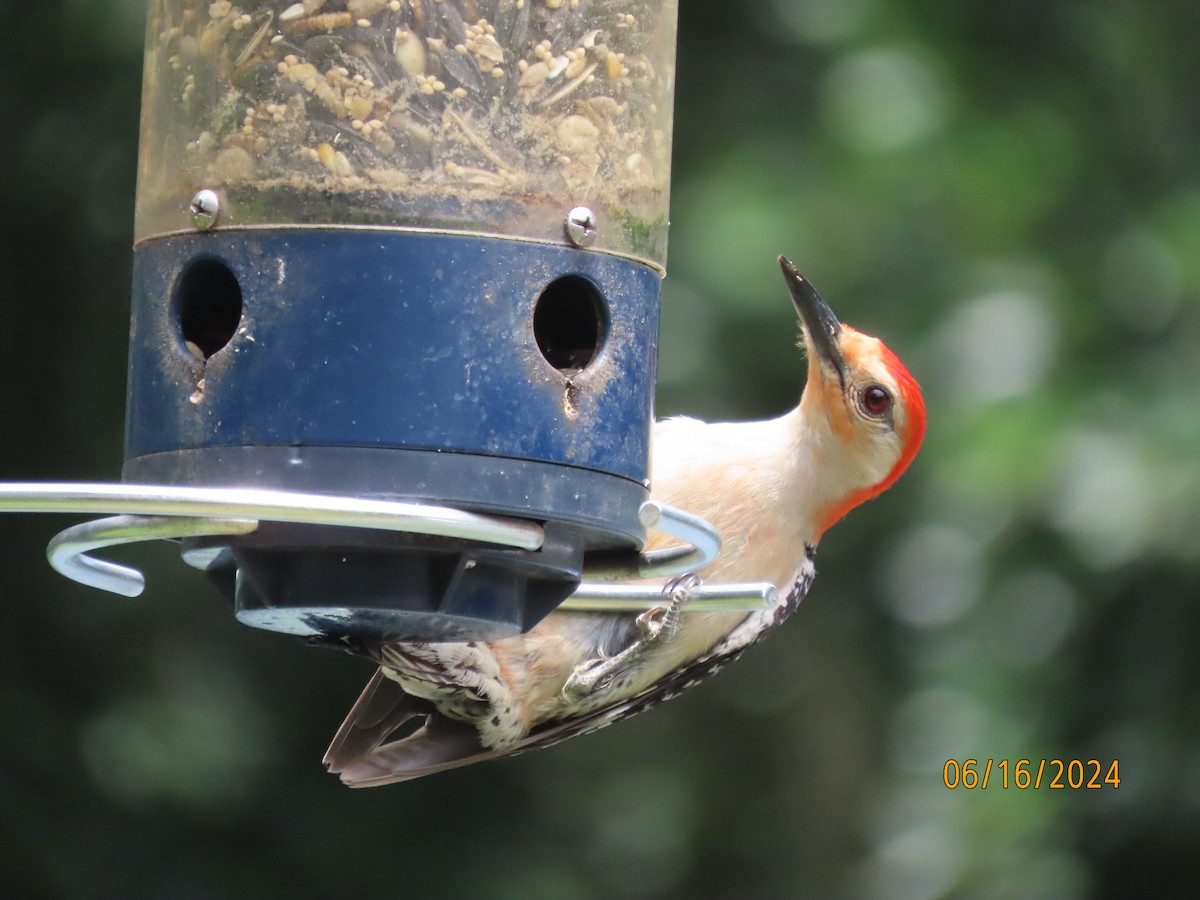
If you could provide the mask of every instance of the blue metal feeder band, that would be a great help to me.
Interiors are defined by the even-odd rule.
[[[265,228],[167,236],[142,243],[135,252],[124,479],[129,482],[255,486],[411,498],[566,523],[589,535],[589,546],[637,545],[644,535],[636,511],[646,494],[660,283],[660,273],[637,261],[571,247],[496,238],[381,229]]]

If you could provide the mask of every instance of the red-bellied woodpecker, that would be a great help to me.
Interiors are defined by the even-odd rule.
[[[781,587],[777,604],[757,612],[686,612],[686,602],[696,580],[688,575],[664,587],[664,606],[643,614],[554,612],[526,634],[492,642],[438,643],[385,643],[363,648],[380,665],[333,740],[324,763],[350,786],[369,786],[405,780],[478,761],[541,747],[599,728],[674,696],[737,656],[792,613],[813,582],[815,549],[824,532],[854,507],[887,489],[915,458],[925,431],[925,406],[916,380],[883,342],[843,325],[790,261],[779,259],[800,320],[808,359],[807,383],[797,408],[768,421],[711,424],[683,417],[658,422],[653,435],[651,497],[709,520],[723,536],[723,553],[700,572],[710,582],[768,581]],[[403,725],[422,718],[425,722],[408,736],[390,739]]]

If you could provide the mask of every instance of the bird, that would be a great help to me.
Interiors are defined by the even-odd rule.
[[[645,613],[554,611],[524,634],[488,642],[380,642],[360,649],[380,665],[345,718],[324,758],[325,767],[352,788],[404,781],[469,764],[541,748],[595,730],[663,702],[722,668],[788,618],[806,595],[814,579],[816,549],[824,533],[852,509],[888,489],[913,462],[926,430],[925,404],[916,378],[883,342],[843,324],[790,260],[778,258],[798,319],[807,362],[806,381],[797,406],[778,417],[761,421],[709,423],[681,416],[656,422],[652,434],[650,497],[708,520],[722,536],[722,551],[708,566],[663,585],[662,604]],[[770,606],[751,612],[686,611],[702,579],[714,582],[768,582],[781,587]]]

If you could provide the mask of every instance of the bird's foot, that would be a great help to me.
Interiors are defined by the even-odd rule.
[[[662,594],[670,600],[666,606],[652,608],[636,618],[636,626],[641,636],[619,653],[607,658],[595,658],[584,661],[577,666],[562,688],[563,696],[570,700],[596,699],[619,689],[637,672],[641,660],[654,650],[672,639],[678,631],[680,614],[683,606],[696,594],[703,582],[696,574],[688,573],[672,580],[665,585]]]

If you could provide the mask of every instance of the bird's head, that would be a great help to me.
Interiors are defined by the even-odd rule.
[[[817,527],[821,533],[856,506],[884,491],[899,477],[915,457],[926,430],[925,404],[917,382],[900,360],[882,341],[841,324],[822,298],[789,260],[779,257],[783,273],[800,319],[808,361],[807,381],[800,407],[806,438],[819,467],[829,501],[818,513]]]

